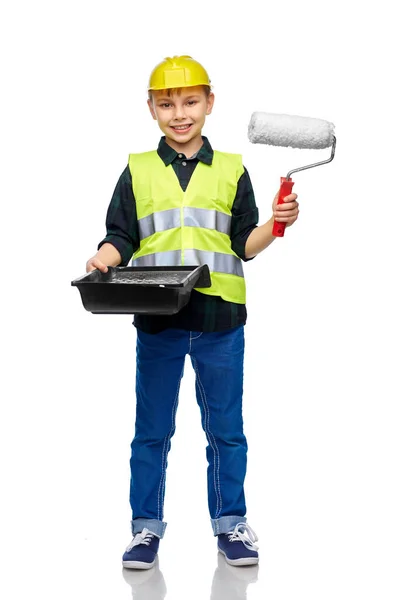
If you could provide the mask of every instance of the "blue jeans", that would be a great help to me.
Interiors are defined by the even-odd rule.
[[[208,503],[214,535],[230,531],[238,522],[246,522],[245,496],[243,487],[246,471],[247,442],[243,432],[242,405],[244,346],[244,325],[219,332],[205,333],[175,329],[167,329],[157,334],[149,334],[137,329],[136,390],[137,399],[135,433],[131,446],[132,451],[130,463],[131,471],[130,500],[132,512],[132,533],[136,533],[146,527],[160,537],[164,535],[166,524],[163,520],[163,512],[166,478],[167,458],[175,428],[175,419],[186,354],[189,354],[196,376],[196,396],[201,412],[202,424],[208,443],[206,452],[208,463]]]

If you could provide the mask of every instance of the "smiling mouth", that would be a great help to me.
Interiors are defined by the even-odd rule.
[[[191,128],[192,124],[186,124],[188,125],[172,126],[171,127],[174,131],[181,132],[185,132],[189,130]]]

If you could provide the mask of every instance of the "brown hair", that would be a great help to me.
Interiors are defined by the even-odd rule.
[[[187,89],[185,88],[170,88],[172,89],[160,90],[156,90],[159,91],[163,91],[170,98],[172,93],[177,92],[179,96],[179,93],[180,95],[182,89]],[[211,92],[211,87],[206,85],[202,85],[201,87],[202,87],[205,93],[207,98],[208,98]],[[153,99],[152,93],[153,89],[148,91],[148,95],[149,101]]]

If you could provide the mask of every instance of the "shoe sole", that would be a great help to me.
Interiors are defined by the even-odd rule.
[[[223,554],[227,563],[233,566],[244,566],[258,564],[260,558],[256,557],[251,557],[236,559],[229,559],[225,553],[221,548],[218,548],[218,551]]]
[[[148,563],[139,561],[122,561],[123,567],[130,569],[136,569],[145,570],[149,569],[153,567],[155,563],[155,559],[152,563]]]

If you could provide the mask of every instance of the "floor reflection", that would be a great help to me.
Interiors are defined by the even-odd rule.
[[[156,562],[153,568],[146,570],[129,569],[123,568],[122,570],[124,579],[131,587],[133,600],[164,600],[167,593],[167,589],[163,575],[159,568],[159,561],[157,556]]]
[[[218,552],[218,565],[215,571],[212,583],[210,600],[246,600],[247,596],[247,588],[250,583],[255,583],[258,579],[258,573],[259,565],[236,567],[229,565],[222,554]]]
[[[214,573],[211,588],[211,593],[210,600],[246,600],[247,596],[247,588],[250,583],[255,583],[258,578],[258,572],[259,566],[235,567],[227,564],[222,554],[218,552],[218,565]],[[164,600],[167,593],[167,587],[162,573],[159,567],[159,561],[157,557],[155,566],[151,569],[143,571],[123,568],[123,576],[125,580],[132,588],[132,600]]]

